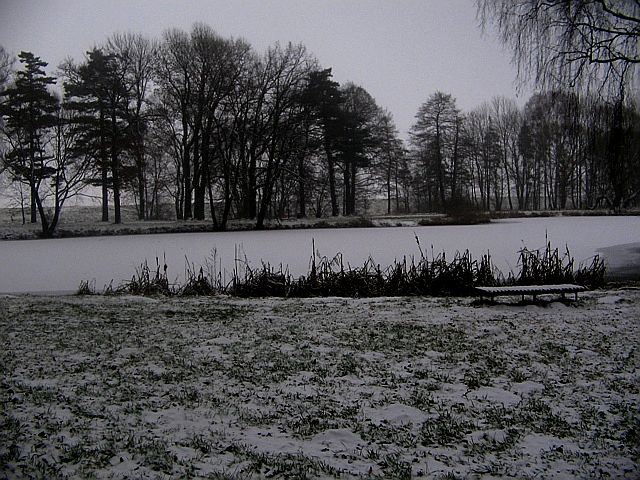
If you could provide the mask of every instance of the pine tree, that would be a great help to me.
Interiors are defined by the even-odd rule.
[[[67,80],[64,85],[65,89],[66,107],[76,113],[74,128],[83,141],[77,143],[77,154],[83,154],[92,158],[98,176],[91,179],[89,183],[102,188],[102,221],[108,221],[108,192],[110,188],[113,192],[114,210],[114,223],[121,224],[120,197],[123,180],[122,152],[128,147],[128,139],[124,108],[126,97],[126,92],[116,56],[105,54],[100,48],[87,52],[87,62],[79,66],[67,66]]]
[[[336,151],[342,128],[340,106],[343,100],[339,88],[339,84],[331,79],[332,75],[331,68],[323,70],[315,71],[310,73],[307,87],[304,96],[304,101],[314,109],[317,120],[322,129],[323,145],[327,163],[327,172],[332,212],[332,216],[339,215],[336,186]]]
[[[376,125],[382,113],[372,96],[362,87],[349,83],[342,90],[343,102],[340,114],[341,129],[338,141],[339,158],[342,162],[344,185],[344,215],[352,215],[356,214],[357,184],[358,170],[370,166],[370,160],[375,149],[381,146],[382,141]]]
[[[44,69],[48,64],[32,53],[23,51],[17,56],[24,69],[16,72],[14,84],[1,93],[0,113],[5,119],[5,131],[11,147],[5,157],[5,166],[10,172],[15,180],[28,185],[30,192],[30,223],[37,223],[37,210],[42,208],[39,189],[43,180],[55,173],[47,164],[48,158],[45,147],[47,131],[56,124],[59,104],[55,96],[49,92],[48,87],[56,82],[55,78],[46,75]]]

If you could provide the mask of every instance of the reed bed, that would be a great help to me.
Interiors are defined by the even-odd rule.
[[[578,266],[577,271],[574,267],[574,260],[566,246],[565,253],[561,256],[557,248],[552,248],[548,241],[544,251],[523,249],[519,253],[519,261],[520,271],[515,283],[521,285],[538,285],[564,283],[575,283],[593,288],[600,286],[604,283],[606,268],[605,263],[599,256],[595,256],[590,264]]]
[[[479,261],[473,258],[469,251],[457,252],[450,260],[445,253],[426,255],[416,236],[420,257],[405,257],[384,268],[370,257],[361,267],[353,267],[339,254],[332,258],[321,256],[316,252],[314,243],[308,274],[296,278],[281,264],[277,269],[265,262],[258,268],[251,268],[246,260],[242,262],[237,259],[231,280],[227,282],[214,262],[205,269],[186,261],[184,284],[173,284],[168,280],[166,259],[162,263],[157,257],[155,268],[149,266],[146,261],[137,269],[131,280],[116,287],[109,285],[102,293],[121,294],[179,296],[226,295],[241,297],[324,297],[329,296],[352,297],[407,296],[460,296],[471,295],[475,286],[526,285],[539,285],[561,283],[576,283],[593,289],[604,285],[606,269],[604,261],[596,255],[589,264],[576,266],[567,248],[563,254],[548,242],[544,250],[530,250],[524,247],[519,253],[519,273],[510,272],[507,277],[494,266],[489,253],[482,256]],[[77,294],[96,294],[93,284],[82,282]]]

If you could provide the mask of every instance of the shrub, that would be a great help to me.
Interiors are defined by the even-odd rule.
[[[349,219],[348,223],[346,224],[350,227],[361,228],[366,228],[375,226],[373,222],[368,218],[360,216],[361,217],[356,217]]]
[[[458,199],[449,202],[445,208],[445,212],[451,219],[453,223],[465,225],[471,225],[491,222],[489,213],[482,210],[476,205],[468,199]]]

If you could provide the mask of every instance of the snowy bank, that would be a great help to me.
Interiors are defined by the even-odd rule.
[[[569,304],[477,306],[470,299],[422,298],[244,300],[224,298],[56,297],[0,296],[0,363],[2,367],[0,464],[8,478],[41,475],[45,477],[154,478],[163,475],[202,478],[378,477],[483,478],[514,476],[521,478],[638,478],[640,399],[640,290],[590,291]]]

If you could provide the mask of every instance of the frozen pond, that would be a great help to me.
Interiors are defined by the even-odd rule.
[[[369,256],[384,267],[397,259],[420,255],[415,238],[416,234],[428,258],[445,250],[449,259],[457,251],[469,250],[476,260],[489,250],[495,265],[505,273],[517,269],[518,251],[525,246],[530,249],[545,248],[546,238],[563,251],[566,244],[577,263],[590,261],[598,252],[606,258],[612,275],[640,276],[640,216],[614,217],[558,217],[500,220],[485,225],[376,228],[370,229],[333,229],[142,235],[0,242],[0,293],[34,292],[62,292],[75,291],[82,280],[93,280],[98,291],[111,281],[116,285],[130,277],[145,259],[154,267],[156,255],[162,262],[165,255],[170,279],[181,280],[186,259],[197,265],[203,265],[214,256],[229,280],[236,255],[243,261],[238,264],[242,269],[245,258],[253,268],[266,261],[273,266],[286,265],[295,276],[307,273],[314,239],[317,253],[329,257],[341,252],[345,264],[360,267]]]

